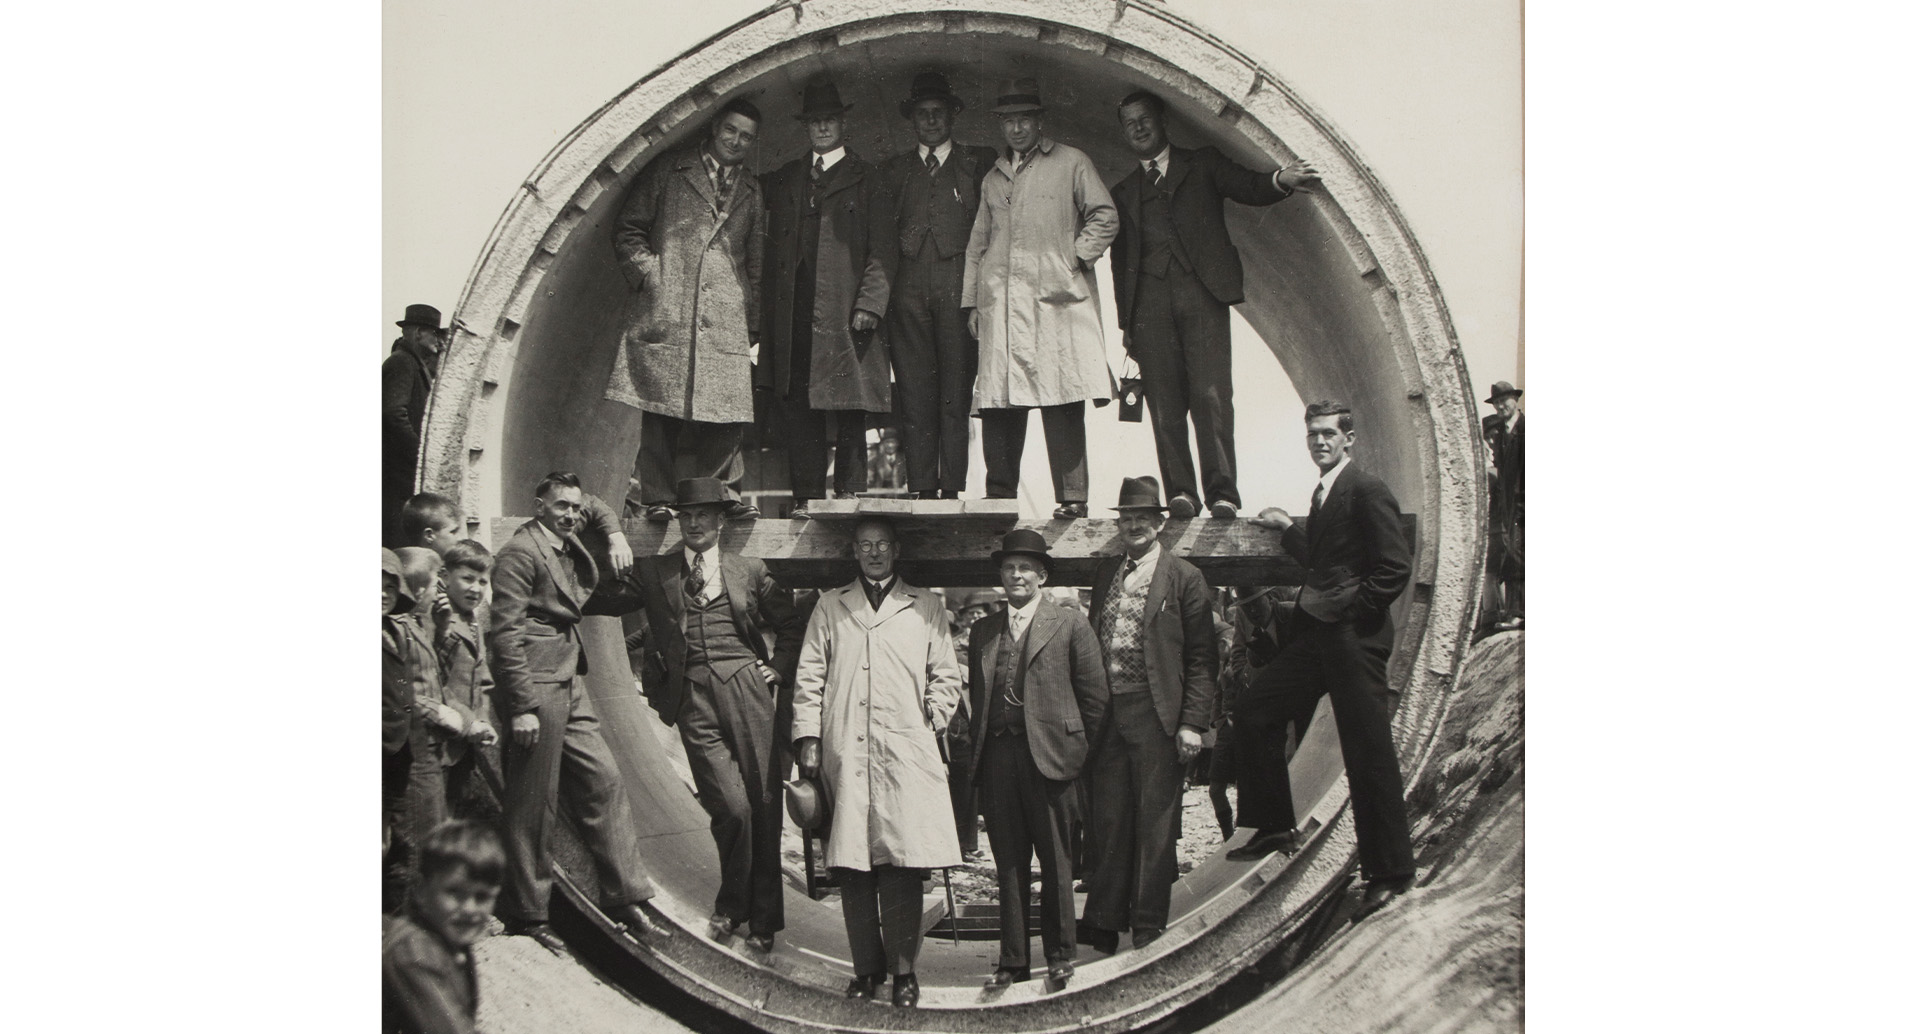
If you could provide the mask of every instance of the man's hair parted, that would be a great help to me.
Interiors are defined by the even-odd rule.
[[[581,484],[579,477],[570,471],[555,471],[547,474],[538,484],[535,490],[535,497],[543,499],[557,486],[580,488]]]
[[[1352,433],[1354,425],[1351,409],[1346,403],[1333,400],[1321,400],[1312,403],[1306,408],[1305,421],[1310,422],[1317,417],[1330,416],[1338,416],[1337,427],[1344,433]]]
[[[1166,111],[1166,103],[1158,94],[1145,90],[1136,90],[1122,98],[1116,108],[1116,115],[1126,107],[1133,104],[1140,103],[1147,105],[1155,119],[1164,119]]]
[[[739,114],[752,120],[757,125],[762,122],[762,116],[760,110],[750,101],[743,97],[736,97],[723,104],[714,117],[713,126],[718,126],[719,122],[729,114]]]

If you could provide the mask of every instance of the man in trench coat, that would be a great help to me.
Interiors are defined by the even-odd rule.
[[[806,85],[799,120],[806,124],[811,150],[764,177],[768,227],[763,338],[770,350],[758,366],[756,386],[771,390],[784,417],[795,518],[808,516],[807,501],[826,497],[828,416],[835,420],[834,487],[843,496],[866,488],[866,433],[869,415],[891,410],[889,364],[882,322],[890,292],[884,262],[893,226],[875,167],[843,146],[846,106],[832,80],[819,78]]]
[[[751,348],[758,336],[765,216],[759,183],[743,166],[760,124],[760,112],[752,103],[738,98],[722,106],[701,143],[657,158],[641,172],[614,226],[613,245],[617,262],[634,291],[605,397],[643,411],[641,441],[635,468],[636,492],[628,496],[654,522],[670,520],[672,489],[681,477],[737,478],[739,452],[746,425],[754,419]],[[736,520],[757,517],[758,511],[732,492],[728,516]]]
[[[913,970],[920,943],[921,884],[928,870],[962,864],[949,801],[946,771],[934,732],[946,726],[959,702],[961,681],[944,605],[934,592],[903,583],[893,571],[900,551],[893,528],[886,521],[867,519],[855,526],[854,555],[860,572],[854,583],[822,593],[808,624],[795,678],[793,733],[802,776],[821,771],[832,808],[825,863],[836,871],[843,894],[843,912],[856,975],[846,991],[849,997],[871,999],[889,973],[893,974],[893,1003],[899,1007],[917,1005],[920,987]]]
[[[1107,365],[1093,265],[1119,232],[1116,209],[1090,158],[1083,152],[1045,137],[1038,82],[1021,78],[1004,86],[995,107],[1008,148],[987,175],[968,247],[961,306],[969,310],[969,329],[979,338],[979,360],[972,401],[981,418],[988,498],[1016,497],[1030,408],[1041,408],[1059,519],[1087,516],[1086,400],[1103,407],[1110,399],[1111,375]]]

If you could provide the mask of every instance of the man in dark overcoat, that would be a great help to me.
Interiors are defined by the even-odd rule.
[[[756,386],[770,390],[784,418],[795,518],[808,516],[807,501],[826,498],[829,415],[834,421],[834,488],[845,496],[865,489],[867,416],[891,411],[889,364],[882,319],[887,313],[890,288],[883,260],[895,246],[886,198],[873,165],[844,148],[845,111],[835,82],[817,77],[806,85],[799,119],[806,125],[811,150],[764,177],[768,224],[763,339],[769,346],[756,371]]]
[[[1041,591],[1052,569],[1044,538],[1031,529],[1014,529],[995,554],[1009,609],[980,620],[972,628],[969,651],[972,772],[979,787],[997,872],[1000,908],[1000,957],[985,987],[993,990],[1030,978],[1027,912],[1032,859],[1037,853],[1041,872],[1042,939],[1050,984],[1056,990],[1073,975],[1076,943],[1069,828],[1076,815],[1075,784],[1106,711],[1108,692],[1104,661],[1095,632],[1078,612],[1046,602]]]
[[[668,521],[673,487],[681,477],[738,478],[743,470],[738,461],[745,428],[754,419],[752,349],[759,333],[761,268],[766,227],[759,182],[743,166],[761,122],[757,107],[738,97],[722,106],[701,143],[658,157],[640,173],[613,229],[615,257],[633,292],[605,397],[642,410],[641,441],[635,468],[636,491],[628,497],[651,521]],[[759,515],[730,488],[729,516],[741,520]]]
[[[1483,418],[1483,434],[1490,446],[1495,473],[1492,488],[1488,567],[1491,578],[1499,587],[1498,631],[1520,627],[1524,620],[1524,416],[1519,406],[1524,391],[1503,380],[1495,383],[1487,400],[1498,412]]]
[[[415,492],[416,468],[425,409],[444,345],[440,311],[431,305],[415,304],[407,306],[403,320],[397,322],[402,331],[382,365],[382,541],[385,548],[398,549],[407,544],[400,527],[400,509]]]
[[[681,549],[637,561],[627,577],[595,595],[589,613],[621,613],[644,607],[649,631],[643,660],[649,699],[667,725],[678,727],[701,803],[709,815],[719,857],[721,880],[709,922],[709,935],[724,942],[742,922],[749,925],[748,947],[771,952],[775,934],[784,927],[781,864],[781,835],[793,673],[804,629],[787,590],[777,584],[761,559],[725,554],[720,549],[727,500],[724,483],[711,477],[681,481],[674,502],[683,535]]]
[[[1318,174],[1302,160],[1266,173],[1244,168],[1209,146],[1195,150],[1170,146],[1165,129],[1165,104],[1158,95],[1139,90],[1123,99],[1118,110],[1122,134],[1138,163],[1112,190],[1121,225],[1111,253],[1118,319],[1130,355],[1139,366],[1151,418],[1159,464],[1173,518],[1196,517],[1203,493],[1213,517],[1234,518],[1241,503],[1237,482],[1231,366],[1229,306],[1244,300],[1242,262],[1225,228],[1223,201],[1260,206],[1282,201]],[[1191,416],[1202,476],[1197,481],[1187,426]]]
[[[895,374],[894,409],[907,462],[907,486],[920,497],[956,499],[965,487],[968,467],[969,415],[978,352],[959,303],[964,280],[966,248],[980,201],[980,184],[998,157],[992,148],[958,144],[952,140],[952,125],[965,106],[940,72],[918,73],[899,112],[911,121],[918,141],[915,149],[880,162],[879,179],[889,198],[893,220],[886,248],[891,294],[886,326]]]
[[[1157,540],[1166,520],[1158,482],[1152,477],[1124,478],[1116,510],[1124,555],[1103,559],[1095,568],[1090,609],[1105,659],[1110,695],[1106,718],[1083,777],[1090,802],[1086,847],[1091,870],[1080,940],[1108,954],[1118,950],[1118,931],[1131,927],[1133,947],[1142,948],[1165,932],[1176,869],[1185,766],[1197,755],[1214,716],[1219,664],[1211,598],[1204,577],[1191,563],[1169,554]]]
[[[1395,634],[1389,608],[1411,579],[1410,553],[1397,501],[1384,482],[1350,462],[1355,437],[1352,413],[1343,402],[1319,401],[1306,408],[1307,444],[1320,474],[1304,530],[1281,507],[1264,508],[1253,523],[1283,531],[1282,545],[1306,570],[1306,581],[1290,619],[1289,639],[1273,662],[1255,676],[1238,700],[1234,716],[1243,744],[1256,745],[1240,753],[1240,824],[1259,831],[1229,858],[1252,858],[1298,846],[1291,787],[1283,750],[1285,723],[1309,715],[1321,694],[1330,697],[1348,780],[1360,865],[1367,887],[1356,917],[1368,914],[1410,888],[1415,872],[1403,784],[1391,731],[1392,700],[1385,676]]]

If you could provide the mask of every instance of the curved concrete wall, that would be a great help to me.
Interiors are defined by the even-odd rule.
[[[454,495],[481,529],[495,516],[526,512],[531,485],[550,468],[577,469],[596,492],[618,499],[638,441],[638,413],[602,400],[626,288],[612,261],[609,226],[634,176],[650,159],[702,131],[709,112],[728,97],[749,96],[766,114],[753,171],[764,171],[805,146],[793,115],[802,82],[818,71],[832,72],[851,102],[850,146],[871,158],[906,150],[913,141],[894,107],[915,70],[944,70],[968,105],[956,132],[966,142],[993,142],[990,106],[998,79],[1028,73],[1042,80],[1050,135],[1090,153],[1111,183],[1133,160],[1117,137],[1113,104],[1130,89],[1149,86],[1170,100],[1178,143],[1212,145],[1245,164],[1268,165],[1303,156],[1323,172],[1323,185],[1300,199],[1258,210],[1230,206],[1232,231],[1248,269],[1248,300],[1240,308],[1303,396],[1350,399],[1363,432],[1359,461],[1385,478],[1421,527],[1414,588],[1403,600],[1394,681],[1404,692],[1396,723],[1410,782],[1462,655],[1477,599],[1483,532],[1482,465],[1467,379],[1437,286],[1400,214],[1353,150],[1274,75],[1228,45],[1157,5],[1129,0],[982,0],[957,11],[925,0],[818,0],[774,7],[729,29],[640,81],[577,127],[529,176],[480,255],[455,315],[456,332],[429,409],[422,462],[424,487]],[[1219,924],[1203,936],[1239,937],[1208,957],[1239,957],[1276,935],[1252,920]],[[1297,874],[1302,894],[1339,867]],[[1203,974],[1171,985],[1204,989]],[[1283,918],[1275,886],[1272,921]],[[1335,822],[1333,843],[1351,841]]]

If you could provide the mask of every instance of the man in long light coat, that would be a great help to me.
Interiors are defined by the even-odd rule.
[[[614,226],[613,243],[616,260],[634,291],[605,398],[643,410],[642,438],[635,469],[639,494],[629,496],[653,522],[671,520],[670,502],[678,479],[692,477],[737,478],[736,463],[746,425],[754,419],[752,347],[757,338],[766,222],[760,185],[744,166],[761,118],[753,104],[737,98],[723,106],[702,143],[658,158],[642,171]],[[759,515],[735,493],[727,517],[741,520]]]
[[[934,731],[946,727],[960,701],[961,681],[944,605],[934,592],[905,584],[894,573],[899,541],[886,521],[862,520],[855,529],[855,555],[861,574],[852,584],[823,593],[809,621],[795,676],[793,736],[802,776],[822,772],[833,815],[826,846],[826,864],[835,871],[843,891],[843,912],[856,975],[846,991],[849,997],[871,999],[889,973],[893,974],[893,1002],[900,1007],[917,1005],[919,989],[913,970],[920,942],[921,884],[930,869],[960,865],[961,858],[949,801],[946,772]]]
[[[1042,135],[1044,111],[1035,79],[1020,79],[1004,87],[995,107],[1008,148],[982,182],[982,200],[968,247],[961,306],[969,311],[969,328],[980,341],[973,405],[981,418],[988,498],[1016,497],[1030,408],[1040,407],[1060,519],[1087,516],[1085,401],[1101,406],[1110,401],[1111,376],[1107,366],[1093,264],[1119,233],[1117,211],[1089,156]]]

